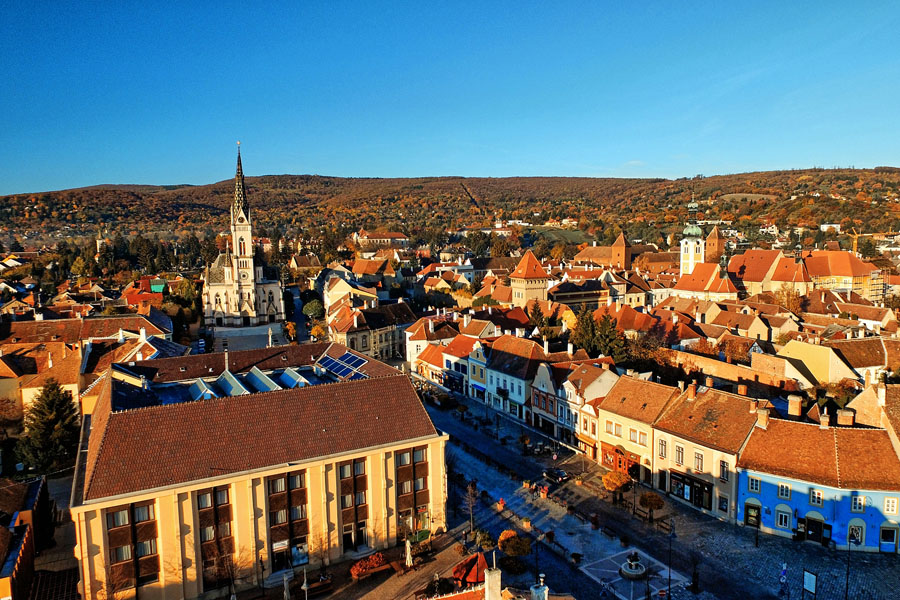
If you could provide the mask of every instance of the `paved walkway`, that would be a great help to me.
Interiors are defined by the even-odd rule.
[[[712,591],[723,600],[753,598],[801,598],[803,568],[818,573],[818,599],[842,599],[847,581],[847,553],[840,551],[831,551],[813,543],[799,543],[783,538],[761,534],[758,548],[754,546],[754,532],[710,517],[665,496],[666,508],[657,512],[657,517],[674,517],[677,536],[673,542],[673,563],[675,571],[691,573],[691,554],[700,559],[698,569],[701,588]],[[620,536],[627,534],[636,546],[662,562],[666,562],[669,540],[667,534],[632,516],[624,510],[598,497],[594,491],[602,487],[598,477],[605,471],[598,465],[588,460],[585,486],[578,487],[570,483],[553,492],[584,514],[598,513],[603,526]],[[468,425],[448,413],[428,408],[436,426],[451,435],[452,442],[461,448],[470,447],[476,455],[493,457],[492,463],[523,479],[533,479],[541,470],[540,464],[482,434],[468,429]],[[900,556],[857,552],[852,555],[848,597],[873,600],[897,598],[900,588]],[[568,456],[553,463],[575,473],[581,472],[581,458]],[[779,580],[784,563],[788,565],[784,587]]]

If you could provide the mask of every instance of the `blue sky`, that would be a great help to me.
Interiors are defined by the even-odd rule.
[[[4,3],[0,16],[0,115],[0,195],[107,183],[200,184],[226,179],[233,173],[235,140],[241,139],[247,175],[290,173],[346,176],[523,175],[673,177],[804,167],[900,165],[900,49],[900,12],[894,3],[858,3],[602,2],[372,2],[270,3],[264,11],[251,3],[195,2],[188,6],[150,2]]]

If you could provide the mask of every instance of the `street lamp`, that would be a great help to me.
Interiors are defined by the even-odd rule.
[[[308,591],[309,587],[308,583],[307,578],[306,568],[304,566],[304,580],[302,585],[301,586],[301,590],[305,591],[304,592],[305,599],[308,600]]]
[[[845,596],[845,600],[849,600],[849,584],[850,570],[851,548],[854,545],[861,545],[861,539],[856,534],[855,528],[851,528],[849,532],[848,538],[847,561]]]
[[[543,576],[539,571],[538,555],[539,549],[539,545],[540,541],[544,539],[546,534],[542,533],[535,538],[534,548],[535,560],[535,571],[536,581],[539,585]]]
[[[674,525],[674,516],[670,520],[669,544],[668,565],[668,575],[667,598],[671,598],[671,573],[672,551],[672,544],[673,540],[677,537],[675,532]]]

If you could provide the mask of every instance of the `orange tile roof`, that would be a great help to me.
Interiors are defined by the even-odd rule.
[[[687,390],[669,406],[656,425],[658,429],[698,443],[707,447],[714,448],[735,455],[744,443],[756,421],[756,415],[750,412],[750,398],[700,386],[694,400],[689,400]]]
[[[417,360],[431,365],[438,368],[443,368],[443,347],[437,344],[428,344],[418,356]]]
[[[620,416],[652,425],[659,417],[670,402],[681,393],[678,388],[622,375],[616,382],[599,404],[599,408]]]
[[[522,258],[514,270],[510,274],[510,278],[523,279],[548,279],[547,275],[542,266],[530,249],[528,250]]]
[[[810,251],[804,258],[809,274],[813,277],[841,276],[846,277],[859,277],[868,276],[871,272],[880,270],[874,265],[861,260],[855,254],[845,251]]]
[[[738,461],[739,467],[842,489],[867,490],[900,490],[900,460],[892,447],[888,433],[880,429],[837,427],[822,428],[817,424],[771,418],[766,429],[755,427]]]
[[[730,260],[727,269],[728,272],[738,280],[750,282],[762,282],[765,278],[775,261],[779,259],[783,256],[780,250],[751,249],[742,254],[733,256]]]
[[[787,257],[783,257],[778,262],[772,275],[771,280],[775,282],[790,282],[794,283],[811,282],[812,280],[806,267],[802,261],[796,263],[793,258]]]
[[[468,357],[478,339],[477,338],[464,335],[457,335],[447,346],[443,347],[443,353],[460,358]]]

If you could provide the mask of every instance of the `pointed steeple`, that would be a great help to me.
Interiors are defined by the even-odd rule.
[[[237,142],[238,148],[234,198],[232,208],[232,217],[233,221],[241,212],[249,219],[249,209],[247,203],[245,192],[244,177],[242,169],[240,150],[240,141]]]

